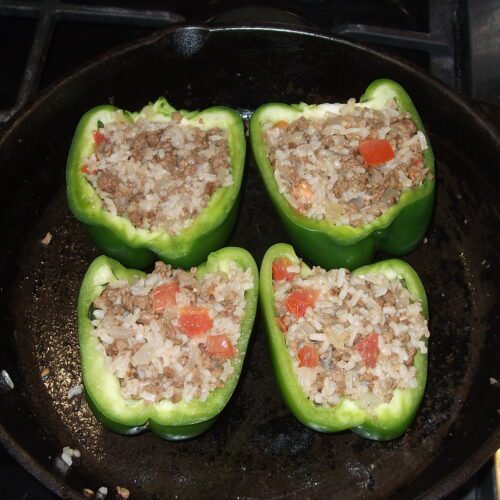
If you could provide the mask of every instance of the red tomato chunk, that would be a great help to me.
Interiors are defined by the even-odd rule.
[[[98,145],[104,142],[108,142],[108,141],[107,137],[97,130],[93,131],[93,138],[96,145]]]
[[[384,164],[391,160],[395,157],[395,154],[390,143],[384,139],[366,139],[368,140],[361,141],[359,145],[359,151],[365,163],[369,166],[376,166]]]
[[[360,354],[366,367],[371,368],[375,368],[378,358],[379,354],[378,341],[378,336],[374,331],[365,338],[356,344],[356,349]]]
[[[290,293],[285,300],[285,305],[289,312],[291,312],[296,318],[302,317],[305,315],[307,308],[314,306],[319,295],[319,291],[317,290],[306,288],[298,289]]]
[[[272,271],[273,279],[277,281],[292,281],[297,273],[291,273],[287,271],[287,267],[291,266],[292,262],[288,258],[284,257],[279,257],[273,261],[272,267]]]
[[[299,350],[298,355],[300,361],[299,366],[312,367],[316,367],[319,362],[319,355],[318,350],[314,347],[309,345],[305,345]]]
[[[215,356],[219,356],[227,359],[231,358],[235,355],[236,351],[234,347],[229,338],[225,335],[215,335],[207,337],[206,349],[209,354]]]
[[[193,306],[188,307],[182,307],[180,313],[180,328],[187,336],[191,337],[205,333],[212,328],[213,324],[212,320],[209,315],[207,309],[203,307]]]
[[[160,285],[153,290],[152,295],[152,307],[154,312],[161,311],[167,307],[176,305],[176,295],[180,290],[179,285],[175,282]]]
[[[81,172],[87,175],[92,175],[96,172],[90,169],[89,168],[87,164],[84,164],[82,168],[81,167]]]

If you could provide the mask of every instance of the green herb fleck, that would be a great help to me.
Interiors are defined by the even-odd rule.
[[[97,121],[97,126],[99,129],[104,127],[104,125],[102,121],[100,120]]]

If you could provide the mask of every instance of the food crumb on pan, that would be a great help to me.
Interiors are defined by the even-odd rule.
[[[73,398],[82,394],[82,385],[79,384],[74,386],[69,389],[67,395],[67,399],[69,400]]]
[[[52,235],[50,232],[47,232],[43,239],[40,241],[43,245],[47,246],[49,245],[51,241],[53,236]]]
[[[130,491],[126,488],[125,487],[117,486],[116,488],[118,497],[121,499],[128,499],[130,495]]]
[[[46,379],[49,375],[50,374],[50,370],[49,368],[45,368],[41,371],[40,375],[42,379]]]
[[[64,446],[61,456],[62,461],[69,467],[71,467],[73,462],[73,458],[80,458],[81,455],[79,450],[77,449],[73,449],[68,446],[66,446],[65,448]]]
[[[83,491],[83,495],[85,498],[89,498],[89,499],[94,497],[94,491],[92,489],[88,488],[84,488]]]
[[[489,378],[490,385],[494,385],[498,383],[498,380],[496,378],[492,377]]]
[[[106,498],[108,491],[107,487],[102,486],[102,487],[99,488],[96,495],[96,500],[102,500],[105,498]]]
[[[10,390],[14,390],[14,384],[10,376],[6,370],[1,370],[0,374],[1,380],[1,385]]]

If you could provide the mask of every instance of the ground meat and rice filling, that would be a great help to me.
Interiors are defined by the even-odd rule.
[[[308,397],[318,405],[325,406],[335,405],[343,398],[351,399],[368,408],[390,401],[395,389],[415,388],[417,384],[414,358],[417,352],[426,353],[427,349],[425,339],[429,337],[427,322],[423,315],[421,304],[411,299],[408,291],[402,285],[399,279],[390,280],[383,274],[355,276],[345,269],[327,271],[315,266],[307,279],[299,276],[300,267],[283,258],[274,262],[273,269],[273,283],[278,326],[284,333],[289,353],[300,384]]]
[[[142,399],[149,403],[165,400],[176,402],[182,400],[188,402],[194,398],[205,401],[211,391],[224,385],[234,372],[232,360],[237,354],[237,344],[240,334],[240,325],[245,312],[245,291],[253,287],[253,280],[250,268],[244,271],[234,263],[229,264],[227,271],[211,272],[197,280],[195,267],[189,272],[174,269],[158,261],[154,272],[130,285],[127,281],[117,280],[108,284],[100,296],[93,301],[93,335],[99,339],[99,349],[103,353],[108,370],[119,378],[122,397],[133,400]]]
[[[137,228],[164,230],[174,235],[189,226],[206,206],[212,195],[218,188],[232,185],[233,181],[226,132],[219,128],[204,130],[195,126],[181,124],[180,113],[174,113],[172,120],[167,122],[157,122],[140,119],[132,123],[121,121],[106,124],[94,132],[95,153],[85,160],[82,171],[102,201],[104,208],[114,215],[125,216]]]
[[[268,150],[268,155],[280,192],[298,212],[310,218],[327,221],[336,225],[346,225],[359,226],[371,222],[398,201],[403,191],[412,189],[421,185],[428,174],[428,169],[424,166],[422,151],[428,147],[425,136],[416,126],[409,113],[401,113],[392,99],[382,111],[356,105],[353,98],[340,108],[338,114],[327,112],[323,119],[309,119],[302,117],[290,123],[283,121],[264,124],[264,137]]]

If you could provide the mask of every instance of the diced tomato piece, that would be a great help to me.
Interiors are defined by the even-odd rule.
[[[286,333],[287,331],[287,327],[284,321],[284,318],[282,317],[277,317],[276,320],[276,322],[281,332]]]
[[[296,318],[303,317],[305,314],[308,307],[313,307],[319,295],[319,291],[317,290],[306,288],[302,288],[291,292],[285,300],[285,305],[289,312],[291,312]]]
[[[384,139],[368,139],[360,142],[359,147],[359,151],[365,163],[369,166],[376,166],[381,165],[391,160],[395,157],[395,154],[390,143]]]
[[[230,340],[226,335],[212,335],[207,338],[206,349],[209,354],[215,356],[220,356],[227,359],[231,358],[236,354],[236,350]]]
[[[288,122],[284,120],[279,120],[279,121],[274,123],[274,126],[275,128],[286,129],[288,125]]]
[[[305,345],[298,351],[299,362],[300,360],[299,366],[312,367],[316,367],[319,363],[319,354],[318,350],[314,347],[309,345]]]
[[[176,294],[181,290],[177,282],[172,282],[160,285],[153,290],[152,295],[152,307],[154,312],[161,311],[167,307],[176,305]]]
[[[292,281],[297,273],[292,273],[287,271],[287,267],[291,266],[292,262],[286,257],[279,257],[274,260],[272,266],[272,275],[274,280],[279,281]]]
[[[88,165],[84,164],[82,168],[81,167],[81,172],[87,175],[91,175],[95,174],[95,171],[88,168]]]
[[[99,131],[98,130],[94,130],[93,133],[93,138],[96,145],[98,145],[104,142],[108,142],[108,138]]]
[[[191,337],[202,334],[208,331],[213,325],[212,319],[210,318],[207,308],[195,306],[191,306],[189,307],[182,307],[180,311],[180,328],[187,336]]]
[[[379,354],[378,341],[378,335],[374,332],[367,336],[362,340],[355,345],[356,349],[360,354],[366,367],[371,368],[375,368],[378,358]]]

